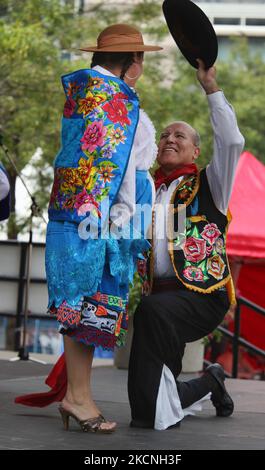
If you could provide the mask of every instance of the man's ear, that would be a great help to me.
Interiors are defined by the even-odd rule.
[[[196,147],[194,153],[193,160],[195,161],[199,156],[201,152],[201,151],[200,147]]]

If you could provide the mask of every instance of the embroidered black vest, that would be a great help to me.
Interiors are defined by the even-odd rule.
[[[183,286],[191,290],[208,294],[223,286],[227,287],[230,302],[235,304],[235,297],[226,250],[226,239],[227,231],[231,218],[229,210],[227,216],[221,213],[215,206],[209,186],[205,168],[199,174],[186,176],[176,188],[171,198],[171,212],[168,223],[169,245],[169,253],[176,276]],[[186,208],[186,222],[184,226],[184,233],[178,230],[178,214]],[[152,288],[153,254],[150,256],[150,289]]]

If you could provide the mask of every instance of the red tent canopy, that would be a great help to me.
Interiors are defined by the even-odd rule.
[[[232,221],[229,228],[227,240],[227,247],[228,255],[252,258],[261,258],[265,260],[265,165],[258,160],[250,152],[244,152],[241,156],[238,165],[232,194],[229,206],[232,214]]]
[[[250,152],[244,152],[241,156],[238,165],[234,184],[229,206],[232,214],[232,221],[228,230],[227,243],[227,250],[230,261],[231,269],[237,290],[237,294],[242,296],[262,307],[265,308],[265,165],[258,160]],[[241,336],[258,347],[265,348],[265,317],[242,305],[241,312]],[[233,329],[232,323],[229,327]]]

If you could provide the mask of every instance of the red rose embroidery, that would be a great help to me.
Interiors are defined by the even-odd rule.
[[[201,269],[196,267],[190,266],[188,267],[186,267],[183,272],[183,276],[190,281],[203,281],[203,273]]]
[[[63,115],[68,118],[74,113],[76,105],[76,103],[71,96],[69,96],[65,104],[64,109]]]
[[[221,233],[216,224],[214,223],[210,223],[212,224],[207,224],[204,228],[203,233],[202,231],[201,235],[206,241],[212,245],[214,244],[214,243],[218,238],[221,234]]]
[[[206,255],[206,241],[195,237],[191,237],[186,240],[186,242],[184,248],[183,247],[184,254],[187,260],[195,263],[200,261],[204,259]]]

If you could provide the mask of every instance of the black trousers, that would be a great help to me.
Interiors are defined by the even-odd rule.
[[[147,427],[154,427],[157,398],[162,371],[164,364],[171,370],[176,382],[182,408],[185,408],[201,398],[211,391],[211,384],[206,375],[186,382],[177,381],[182,368],[182,359],[186,343],[202,338],[214,330],[222,321],[229,307],[228,297],[226,291],[217,291],[211,294],[203,294],[194,292],[187,289],[179,289],[142,297],[134,315],[134,331],[129,364],[128,383],[128,390],[132,419],[132,424]]]

